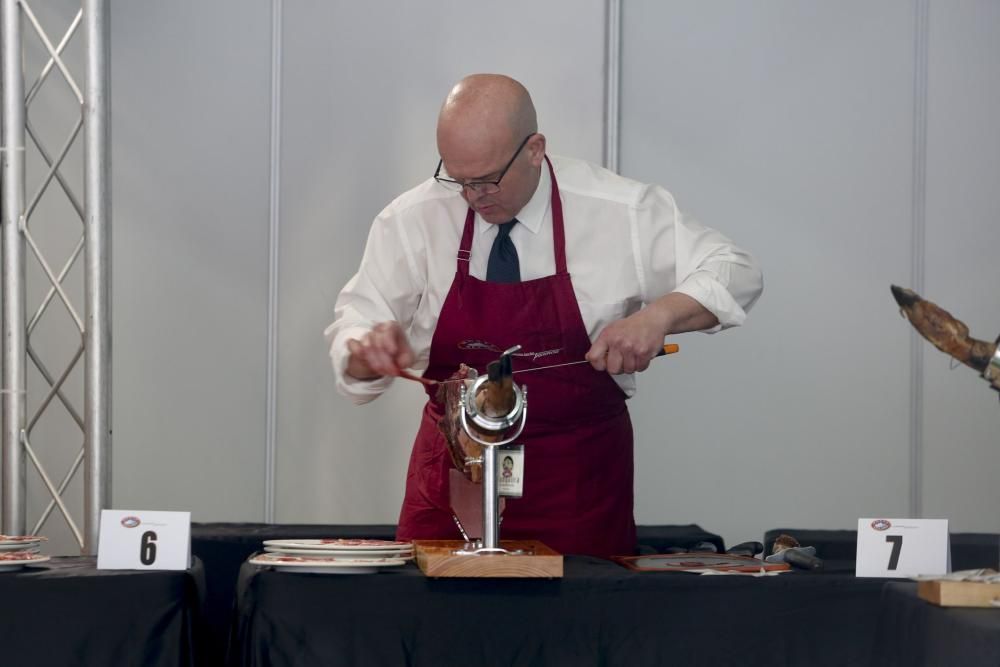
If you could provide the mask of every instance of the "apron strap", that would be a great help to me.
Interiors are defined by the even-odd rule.
[[[556,274],[563,274],[567,272],[565,245],[565,237],[561,199],[553,167],[549,158],[545,156],[546,163],[551,177],[551,203],[553,218],[553,243]]]
[[[471,253],[471,245],[474,227],[474,211],[469,207],[467,213],[463,233],[456,259],[456,271],[466,277],[469,275],[469,268]]]

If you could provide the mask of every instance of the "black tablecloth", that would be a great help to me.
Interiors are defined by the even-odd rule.
[[[744,667],[751,665],[867,665],[874,642],[882,579],[855,579],[848,564],[842,573],[792,573],[762,578],[633,572],[607,561],[585,557],[566,557],[563,580],[494,579],[428,579],[413,565],[372,575],[331,575],[277,572],[244,564],[238,585],[238,618],[230,653],[230,665],[504,665],[733,665]]]
[[[342,525],[234,523],[192,523],[192,553],[204,563],[206,575],[206,597],[204,608],[206,635],[204,642],[204,655],[209,665],[220,665],[224,661],[230,622],[233,616],[236,583],[240,567],[251,554],[261,550],[263,540],[274,539],[344,537],[367,537],[383,539],[394,539],[396,525]]]
[[[208,633],[205,643],[206,655],[212,664],[220,664],[223,659],[234,602],[236,582],[240,567],[247,557],[260,550],[262,541],[269,539],[340,537],[362,537],[393,539],[396,525],[347,525],[228,523],[193,523],[192,528],[192,552],[204,562],[207,578],[207,598],[205,604],[205,621]],[[722,538],[694,524],[684,525],[637,526],[638,546],[646,553],[665,552],[671,547],[690,548],[701,542],[711,542],[722,552],[724,545]]]
[[[889,583],[884,590],[881,602],[874,664],[883,667],[931,667],[959,665],[965,667],[1000,666],[1000,609],[939,607],[917,597],[917,584],[913,582]]]
[[[0,573],[0,664],[10,667],[88,665],[103,667],[133,665],[147,667],[207,664],[196,662],[198,613],[204,582],[204,571],[198,560],[189,571],[97,571],[94,558],[76,557],[59,558],[18,571]]]
[[[764,538],[766,553],[770,553],[774,542],[778,535],[783,533],[793,536],[804,546],[814,546],[817,550],[817,555],[824,559],[845,560],[852,560],[856,559],[857,532],[853,530],[815,530],[782,528],[767,531]],[[990,533],[952,533],[950,537],[953,570],[975,569],[988,567],[996,569],[1000,563],[1000,534]]]

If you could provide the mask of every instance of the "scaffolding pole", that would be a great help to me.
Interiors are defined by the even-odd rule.
[[[0,39],[2,46],[3,104],[2,113],[2,194],[3,283],[2,440],[3,481],[2,498],[2,529],[5,534],[24,535],[26,520],[25,493],[25,462],[21,442],[26,420],[25,240],[21,232],[24,223],[25,187],[25,103],[19,4],[17,0],[1,0]]]
[[[83,0],[84,33],[86,40],[86,81],[84,111],[85,289],[85,363],[84,417],[85,423],[84,523],[85,553],[96,553],[101,510],[109,507],[111,498],[111,346],[110,257],[110,130],[109,115],[110,97],[108,0]]]

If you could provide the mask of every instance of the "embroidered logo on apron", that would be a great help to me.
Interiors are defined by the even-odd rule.
[[[471,340],[467,339],[459,342],[457,345],[458,349],[465,350],[485,350],[500,353],[505,349],[488,342],[479,340]],[[523,350],[514,353],[510,356],[517,357],[529,357],[534,361],[546,357],[558,354],[564,349],[562,347],[553,349],[540,351],[536,352]]]

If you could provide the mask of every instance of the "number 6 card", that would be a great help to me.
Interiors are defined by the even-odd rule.
[[[932,519],[905,519],[861,518],[858,523],[856,577],[907,577],[919,575],[937,575],[949,573],[950,568],[950,548],[948,528],[948,520]]]
[[[97,569],[176,570],[187,570],[190,564],[190,512],[107,510],[102,509],[98,548]]]

